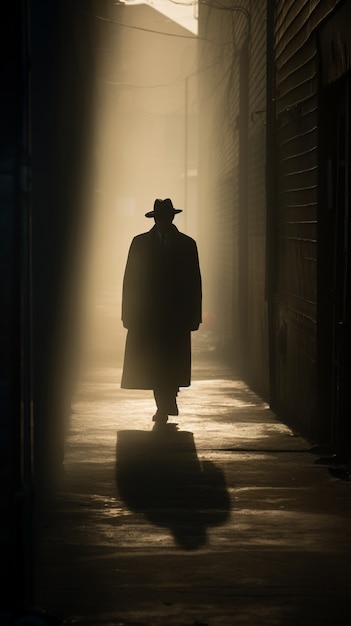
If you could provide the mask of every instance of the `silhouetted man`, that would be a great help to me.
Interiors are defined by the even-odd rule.
[[[202,295],[200,267],[196,242],[190,237],[180,232],[173,223],[174,216],[182,210],[173,208],[172,201],[168,198],[164,200],[155,199],[153,211],[144,214],[148,218],[154,218],[155,223],[151,230],[133,238],[129,252],[123,282],[122,319],[124,327],[128,329],[125,350],[121,388],[153,389],[157,410],[152,420],[158,425],[167,423],[169,415],[179,415],[176,399],[179,388],[189,386],[191,375],[191,339],[190,332],[197,330],[201,321]]]

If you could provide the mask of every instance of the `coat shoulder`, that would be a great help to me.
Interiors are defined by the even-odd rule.
[[[141,242],[149,238],[150,235],[150,231],[142,233],[141,233],[133,237],[132,242]]]
[[[177,231],[177,236],[179,239],[179,241],[181,241],[185,244],[189,245],[190,246],[196,246],[196,242],[193,238],[186,234],[181,232],[182,231]]]
[[[141,248],[142,249],[144,248],[143,247],[148,245],[148,243],[152,241],[151,231],[148,231],[134,236],[131,242],[131,249],[137,250]]]

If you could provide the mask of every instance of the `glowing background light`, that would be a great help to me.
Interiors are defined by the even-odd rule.
[[[84,324],[83,355],[88,361],[101,356],[115,362],[122,358],[125,334],[120,318],[122,280],[128,250],[132,237],[151,228],[154,222],[145,218],[145,213],[152,208],[155,198],[171,197],[175,207],[184,209],[174,222],[181,230],[197,238],[197,36],[197,23],[194,4],[178,4],[171,2],[127,2],[106,4],[104,9],[91,14],[94,31],[93,43],[96,68],[93,77],[94,110],[92,139],[93,165],[90,184],[92,198],[90,223],[85,258],[86,299],[84,305]]]
[[[195,34],[198,32],[198,22],[197,17],[198,3],[194,1],[179,0],[179,2],[174,0],[124,0],[124,5],[129,5],[146,4],[170,19],[184,28]]]

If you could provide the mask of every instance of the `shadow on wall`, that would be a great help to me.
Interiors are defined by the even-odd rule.
[[[174,430],[167,426],[159,431],[147,431],[129,430],[117,432],[116,459],[116,481],[120,497],[131,510],[143,513],[147,520],[153,524],[170,530],[176,543],[181,549],[196,550],[207,544],[207,528],[222,524],[229,518],[231,506],[223,472],[210,461],[199,461],[192,432]]]

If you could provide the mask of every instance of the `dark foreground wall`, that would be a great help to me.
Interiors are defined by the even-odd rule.
[[[1,53],[2,66],[1,83],[0,237],[1,319],[0,352],[0,510],[1,514],[0,541],[0,617],[22,612],[31,602],[32,535],[31,530],[34,495],[38,496],[42,487],[53,488],[61,467],[65,418],[69,414],[70,391],[73,383],[78,351],[79,290],[82,260],[80,241],[87,220],[83,218],[83,203],[78,200],[81,177],[89,177],[90,102],[91,77],[95,68],[90,56],[92,24],[89,14],[89,2],[53,0],[8,3],[2,14]]]
[[[94,67],[91,44],[94,24],[90,14],[91,3],[34,0],[31,4],[32,109],[33,249],[33,361],[35,479],[38,484],[50,477],[55,478],[63,459],[63,443],[65,423],[70,411],[70,401],[78,355],[79,327],[83,259],[81,244],[89,219],[89,193],[85,203],[81,191],[82,186],[89,191],[89,171],[92,158],[91,143],[91,111]]]
[[[1,291],[0,304],[1,324],[0,347],[0,552],[0,622],[15,604],[15,589],[20,589],[20,599],[26,594],[23,569],[24,553],[24,529],[21,521],[25,507],[23,473],[23,441],[20,437],[23,427],[24,398],[23,353],[25,325],[24,310],[26,297],[23,270],[26,266],[26,231],[28,211],[28,169],[28,132],[26,98],[27,94],[27,57],[26,53],[25,12],[20,3],[13,3],[2,11],[0,46],[2,67],[1,80],[1,108],[0,127],[1,131],[0,176],[0,287]]]

